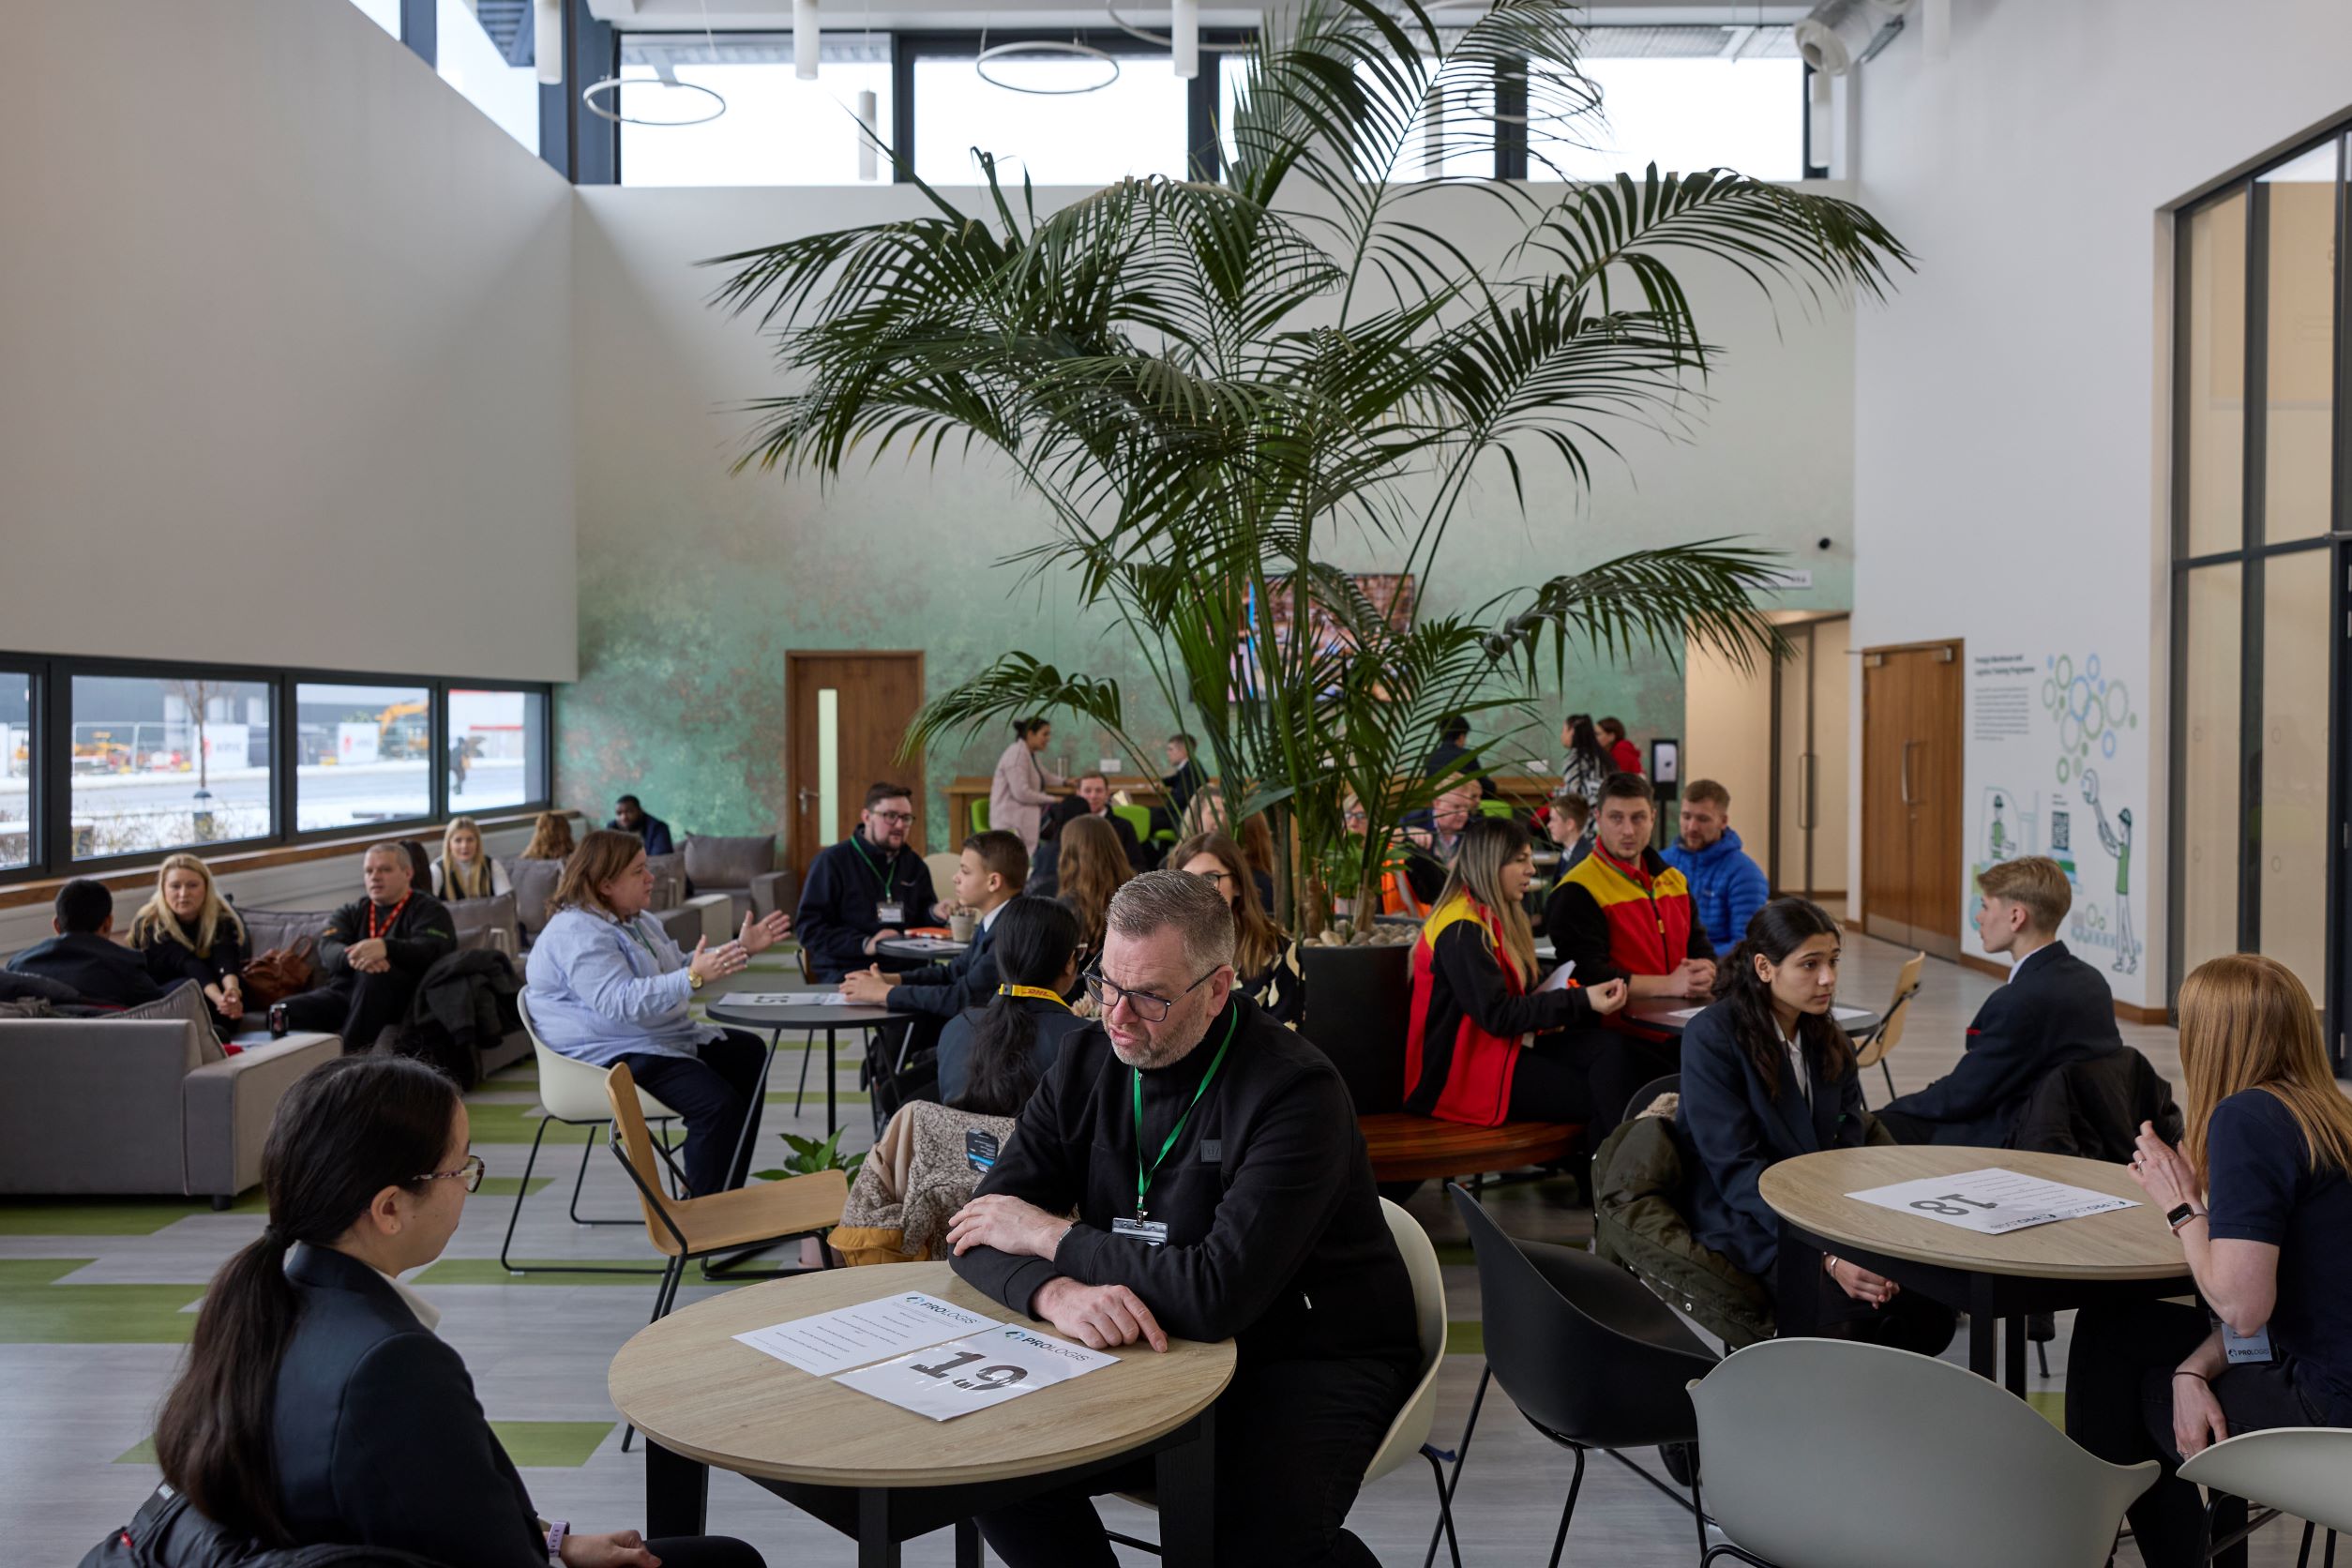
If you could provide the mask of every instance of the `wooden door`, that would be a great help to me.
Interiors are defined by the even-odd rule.
[[[1778,718],[1773,758],[1774,830],[1770,875],[1775,892],[1799,895],[1833,907],[1846,899],[1848,809],[1847,660],[1849,620],[1840,617],[1789,626],[1793,656],[1778,667],[1773,703]]]
[[[1960,796],[1962,771],[1962,702],[1960,644],[1954,642],[1866,651],[1864,657],[1863,769],[1863,920],[1868,932],[1950,958],[1959,954]]]
[[[867,786],[884,781],[904,785],[912,796],[916,819],[908,840],[919,852],[924,848],[926,802],[923,758],[898,761],[897,748],[924,700],[924,655],[920,652],[792,652],[787,654],[787,746],[783,761],[790,801],[789,861],[804,878],[818,851],[847,837],[856,824]]]

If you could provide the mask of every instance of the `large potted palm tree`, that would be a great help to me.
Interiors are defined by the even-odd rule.
[[[818,234],[726,257],[718,302],[775,331],[791,391],[763,402],[744,464],[835,479],[854,451],[993,449],[1039,503],[1040,539],[1008,566],[1076,573],[1083,601],[1132,641],[1166,714],[1200,738],[1234,811],[1266,811],[1277,846],[1277,918],[1314,932],[1341,899],[1376,888],[1399,817],[1454,781],[1422,776],[1419,760],[1441,715],[1518,709],[1577,646],[1613,657],[1696,643],[1746,664],[1777,646],[1754,596],[1773,571],[1770,554],[1718,538],[1630,552],[1444,613],[1396,617],[1328,560],[1374,540],[1395,570],[1425,581],[1474,481],[1493,476],[1522,501],[1529,465],[1549,461],[1579,487],[1619,422],[1683,423],[1711,355],[1674,263],[1698,257],[1729,264],[1764,289],[1822,297],[1877,296],[1907,255],[1893,236],[1855,204],[1716,171],[1583,185],[1407,177],[1596,112],[1597,93],[1576,70],[1579,31],[1567,0],[1500,0],[1465,29],[1441,33],[1414,0],[1305,0],[1269,15],[1231,113],[1221,167],[1188,180],[1129,178],[1046,214],[981,154],[986,203],[971,213],[927,185],[926,216]],[[1114,737],[1141,773],[1155,772],[1137,733],[1145,718],[1117,682],[1015,652],[927,702],[907,741],[912,748],[1032,712],[1073,709]],[[1425,207],[1440,188],[1469,185],[1500,204],[1515,239],[1500,263],[1474,261]],[[1502,84],[1525,116],[1470,113]],[[1368,831],[1349,834],[1349,797],[1367,806]]]

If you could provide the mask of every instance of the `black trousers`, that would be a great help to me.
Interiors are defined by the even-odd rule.
[[[730,1029],[717,1040],[701,1045],[696,1059],[639,1053],[623,1057],[640,1086],[683,1117],[686,1129],[683,1166],[693,1195],[703,1196],[742,1186],[756,1150],[746,1143],[739,1159],[734,1153],[750,1112],[768,1043],[746,1032]]]
[[[665,1568],[765,1568],[765,1560],[754,1547],[740,1540],[718,1535],[648,1539],[644,1545]]]
[[[2206,1560],[2205,1515],[2196,1486],[2177,1475],[2180,1460],[2172,1431],[2173,1372],[2211,1332],[2208,1318],[2199,1306],[2153,1301],[2118,1307],[2086,1308],[2076,1319],[2067,1366],[2066,1428],[2069,1436],[2089,1453],[2119,1465],[2157,1459],[2164,1473],[2126,1513],[2148,1568],[2193,1568]],[[2329,1424],[2298,1394],[2289,1364],[2232,1365],[2211,1382],[2230,1434],[2270,1427]],[[2214,1526],[2219,1534],[2243,1526],[2245,1504],[2217,1495]],[[2247,1557],[2242,1544],[2214,1560],[2225,1568],[2242,1568]]]
[[[421,976],[395,968],[380,973],[355,972],[337,977],[328,984],[286,999],[287,1020],[291,1030],[339,1033],[346,1053],[370,1050],[384,1029],[405,1022]]]
[[[1651,1080],[1679,1071],[1679,1041],[1651,1042],[1598,1028],[1540,1034],[1515,1065],[1508,1111],[1510,1119],[1580,1123],[1586,1126],[1588,1146],[1595,1146],[1627,1115],[1630,1097]]]
[[[1515,1063],[1507,1112],[1510,1120],[1590,1123],[1594,1101],[1585,1058],[1566,1033],[1555,1032],[1538,1036],[1532,1046],[1522,1051]]]
[[[1924,1145],[1932,1142],[1936,1124],[1900,1111],[1881,1109],[1871,1113],[1899,1143],[1907,1145]]]
[[[1950,1344],[1956,1331],[1957,1315],[1952,1308],[1909,1289],[1899,1290],[1892,1302],[1878,1308],[1852,1299],[1825,1272],[1821,1251],[1784,1239],[1780,1244],[1772,1287],[1774,1297],[1777,1337],[1822,1337],[1875,1344],[1937,1357]]]
[[[1241,1372],[1215,1406],[1215,1562],[1222,1568],[1379,1568],[1379,1559],[1343,1526],[1367,1466],[1410,1387],[1406,1372],[1382,1361],[1299,1361],[1258,1364]],[[1151,1489],[1153,1466],[1145,1460],[1003,1509],[983,1513],[977,1521],[988,1545],[1010,1568],[1118,1568],[1092,1500],[1093,1494]]]

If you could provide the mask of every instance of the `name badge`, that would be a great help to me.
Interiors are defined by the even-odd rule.
[[[1166,1223],[1135,1218],[1113,1218],[1112,1232],[1115,1236],[1141,1241],[1148,1245],[1165,1245],[1168,1240],[1168,1227]]]
[[[998,1136],[981,1129],[968,1129],[965,1135],[966,1158],[969,1166],[975,1172],[986,1174],[997,1161],[1000,1152]]]
[[[2274,1352],[2267,1325],[2252,1336],[2240,1336],[2224,1325],[2222,1330],[2226,1360],[2229,1364],[2268,1364],[2274,1360]]]
[[[882,925],[894,927],[904,921],[904,904],[898,901],[880,901],[877,906],[877,916]]]

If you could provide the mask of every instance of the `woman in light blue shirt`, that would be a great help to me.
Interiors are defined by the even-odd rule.
[[[704,940],[687,956],[646,912],[655,885],[641,840],[634,834],[598,829],[587,834],[565,866],[550,906],[555,911],[531,951],[526,966],[526,998],[536,1034],[550,1049],[597,1067],[626,1062],[640,1086],[681,1115],[686,1126],[684,1164],[692,1193],[704,1195],[741,1185],[752,1153],[746,1144],[730,1165],[753,1104],[767,1044],[752,1034],[697,1022],[689,1014],[690,1000],[708,981],[741,972],[748,960],[788,934],[790,918],[778,911],[762,921],[746,920],[739,939],[712,949]]]

